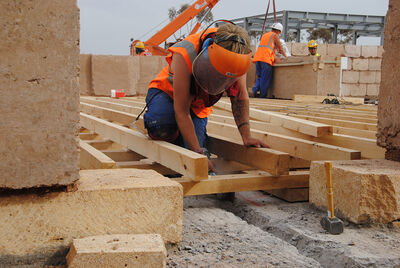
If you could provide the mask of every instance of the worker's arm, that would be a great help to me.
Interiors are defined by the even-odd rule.
[[[242,138],[244,146],[263,147],[269,148],[265,143],[258,139],[251,137],[249,121],[249,99],[248,94],[246,88],[246,73],[238,80],[239,86],[239,94],[235,97],[231,97],[231,102],[232,112],[237,126]]]
[[[174,105],[175,117],[181,134],[191,150],[198,151],[200,148],[195,132],[193,122],[191,118],[190,111],[191,103],[193,98],[190,94],[190,88],[191,74],[182,55],[174,53],[172,58],[171,69],[174,74],[173,79],[173,83]]]
[[[278,35],[275,35],[274,38],[275,47],[277,47],[280,54],[284,56],[286,58],[287,56],[284,50],[281,41],[280,43],[280,39]]]

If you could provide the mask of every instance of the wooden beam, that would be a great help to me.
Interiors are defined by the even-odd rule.
[[[82,140],[93,140],[99,137],[98,134],[94,133],[79,133],[79,138]]]
[[[105,139],[101,140],[86,140],[85,142],[87,143],[98,150],[103,150],[118,149],[122,149],[122,146],[113,142],[112,140],[108,139]]]
[[[297,95],[297,94],[293,96],[293,101],[296,102],[318,103],[322,103],[323,100],[327,98],[334,98],[332,97],[327,96],[309,95]],[[348,97],[344,97],[342,98],[338,98],[339,100],[347,102],[347,103],[350,102],[354,104],[364,104],[364,98]]]
[[[167,142],[151,140],[143,134],[125,127],[114,124],[87,114],[81,113],[80,116],[80,122],[82,126],[93,131],[94,132],[119,144],[167,167],[193,180],[200,180],[208,178],[208,159],[204,156],[186,149]]]
[[[229,161],[235,161],[261,170],[266,171],[275,176],[286,175],[289,173],[289,154],[266,148],[261,148],[247,147],[240,143],[234,140],[209,133],[207,147],[210,152]]]
[[[264,190],[291,188],[303,188],[308,187],[309,176],[309,172],[304,171],[298,172],[291,172],[287,175],[283,175],[279,177],[275,177],[269,174],[260,171],[259,174],[235,174],[214,176],[210,176],[208,179],[196,182],[192,181],[189,179],[174,179],[183,186],[183,190],[184,196],[188,196],[210,194],[232,192],[234,192]]]
[[[377,132],[375,131],[363,130],[351,128],[349,128],[334,126],[333,128],[333,132],[337,134],[359,137],[371,139],[376,139],[376,136]]]
[[[117,162],[126,161],[138,161],[145,158],[145,157],[137,153],[127,149],[123,149],[121,150],[102,150],[103,153],[112,159]]]
[[[111,169],[116,167],[116,163],[110,158],[98,150],[81,140],[79,140],[80,152],[80,169]]]
[[[274,149],[288,153],[293,156],[307,160],[347,160],[360,159],[361,155],[360,151],[324,144],[278,134],[256,130],[252,130],[251,133],[253,137],[258,138],[265,142],[269,146]],[[208,132],[240,141],[241,137],[236,127],[226,124],[213,122],[212,120],[209,120],[207,127]]]
[[[324,124],[298,119],[288,116],[277,113],[265,111],[262,111],[258,109],[250,108],[249,115],[251,119],[261,120],[259,121],[267,122],[293,130],[309,135],[317,137],[328,135],[332,135],[333,131],[332,127]],[[216,102],[215,106],[226,110],[230,109],[230,103],[221,101],[217,103]]]
[[[116,167],[119,168],[127,168],[146,169],[150,169],[155,171],[163,175],[175,175],[178,173],[160,164],[147,159],[142,159],[144,160],[136,161],[130,161],[116,162]]]

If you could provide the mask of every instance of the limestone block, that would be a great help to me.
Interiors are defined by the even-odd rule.
[[[376,79],[375,83],[376,83],[380,84],[381,82],[381,72],[379,71],[377,72],[376,73]]]
[[[323,68],[318,70],[317,75],[317,82],[316,95],[322,96],[326,96],[328,93],[332,93],[336,95],[339,95],[340,85],[340,68],[335,65],[337,64],[324,64]]]
[[[365,45],[361,47],[361,56],[365,58],[376,57],[378,57],[378,46],[371,46]]]
[[[347,44],[343,46],[345,51],[344,54],[346,57],[353,57],[357,58],[360,57],[361,53],[361,47],[356,45],[351,45]]]
[[[167,64],[165,57],[161,56],[149,56],[145,57],[130,57],[130,66],[132,81],[137,95],[146,95],[150,81],[157,77],[159,73]]]
[[[91,67],[92,55],[90,54],[80,54],[80,62],[79,77],[80,95],[93,95],[92,82],[92,65]]]
[[[327,54],[328,47],[327,44],[319,44],[317,50],[318,54],[320,54],[322,56],[326,56]]]
[[[1,28],[0,33],[0,89],[1,93],[0,102],[0,187],[19,189],[23,188],[34,187],[71,184],[79,178],[77,140],[76,140],[79,118],[79,91],[78,78],[79,56],[79,10],[76,1],[69,1],[57,0],[51,1],[40,0],[36,1],[0,1],[1,14],[0,19]]]
[[[342,86],[343,94],[344,92],[345,96],[364,97],[366,94],[366,84],[344,84],[343,82]]]
[[[157,234],[142,234],[132,235],[121,234],[117,235],[111,235],[93,236],[80,239],[74,239],[67,257],[68,268],[79,267],[92,268],[103,267],[155,267],[166,267],[166,257],[167,253],[161,236]]]
[[[375,83],[376,81],[376,72],[372,71],[363,71],[361,72],[360,73],[360,83],[369,83],[367,84]]]
[[[291,52],[292,56],[307,56],[309,54],[308,50],[307,43],[293,43],[292,46],[292,50]]]
[[[360,72],[356,71],[343,71],[342,78],[343,83],[358,83],[360,79]]]
[[[130,83],[129,76],[129,68],[128,61],[131,56],[124,56],[102,55],[92,55],[92,69],[93,89],[95,96],[110,96],[111,89],[124,89],[127,95],[135,95],[135,91],[133,87]]]
[[[355,59],[357,58],[353,59],[353,70],[359,71],[362,70],[368,70],[369,63],[368,59]]]
[[[384,47],[382,46],[378,46],[378,57],[381,58],[383,57],[384,51]]]
[[[336,57],[343,56],[345,53],[345,46],[342,44],[328,44],[327,47],[327,55],[330,56]]]
[[[382,62],[382,77],[379,96],[378,117],[378,145],[386,148],[390,150],[400,150],[400,96],[399,92],[400,78],[398,71],[398,67],[400,60],[400,35],[398,29],[400,22],[400,1],[389,0],[389,9],[386,17],[385,30],[384,56]]]
[[[375,71],[380,71],[381,69],[381,67],[382,59],[378,58],[371,58],[367,60],[369,61],[369,62],[368,69],[368,70]]]
[[[251,63],[251,64],[246,76],[247,89],[252,88],[254,87],[256,80],[256,67],[254,63]]]
[[[367,95],[370,96],[378,96],[379,94],[379,84],[367,84]]]
[[[355,223],[361,223],[369,221],[383,223],[388,223],[400,218],[400,163],[382,159],[377,160],[362,160],[340,161],[332,161],[332,180],[335,210],[342,216]],[[326,173],[323,161],[316,161],[311,164],[310,172],[309,191],[309,202],[320,208],[327,208],[326,185]]]
[[[85,170],[80,172],[81,177],[76,185],[76,191],[68,192],[54,192],[38,195],[34,194],[16,195],[4,195],[0,197],[0,230],[8,230],[0,235],[0,263],[9,262],[34,256],[44,259],[50,253],[65,250],[74,239],[97,235],[110,234],[147,234],[156,233],[160,234],[165,242],[176,243],[182,240],[182,231],[183,195],[181,185],[167,178],[152,170],[124,169],[112,169],[108,170]]]

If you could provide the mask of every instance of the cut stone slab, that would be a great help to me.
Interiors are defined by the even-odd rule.
[[[182,209],[183,195],[181,185],[151,170],[125,169],[114,169],[110,170],[85,170],[80,172],[81,177],[76,186],[76,190],[72,192],[55,192],[39,195],[35,194],[11,195],[1,194],[0,199],[0,230],[8,230],[1,232],[0,241],[0,266],[15,265],[18,260],[26,260],[55,257],[48,256],[49,252],[55,253],[66,249],[74,239],[90,236],[109,234],[147,234],[156,233],[160,234],[165,242],[176,243],[182,240]]]
[[[387,223],[400,219],[400,162],[379,159],[379,160],[332,161],[332,179],[334,202],[334,207],[338,214],[355,223],[364,223],[368,222]],[[309,202],[320,208],[326,209],[327,205],[326,182],[326,173],[323,161],[313,161],[310,169],[309,192]]]
[[[68,268],[81,267],[89,268],[106,267],[166,267],[166,249],[160,234],[140,234],[134,235],[120,234],[118,235],[113,235],[93,236],[80,239],[74,239],[67,257]]]

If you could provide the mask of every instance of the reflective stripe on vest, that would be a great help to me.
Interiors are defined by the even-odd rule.
[[[273,65],[273,64],[275,60],[275,53],[277,49],[275,46],[274,42],[273,42],[276,35],[276,33],[271,32],[267,32],[269,33],[266,33],[262,36],[260,44],[254,56],[253,61],[253,62],[260,61],[265,62],[271,65]]]

